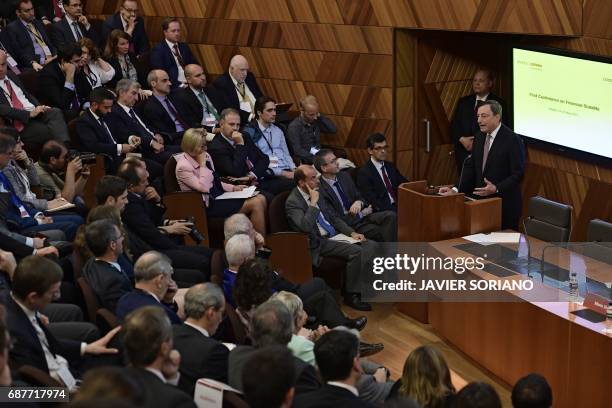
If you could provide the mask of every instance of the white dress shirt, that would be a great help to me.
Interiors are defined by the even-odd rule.
[[[239,102],[241,103],[240,106],[242,110],[252,113],[249,117],[249,122],[254,116],[254,111],[253,113],[250,104],[248,110],[247,109],[243,109],[243,107],[246,108],[246,104],[242,105],[243,100],[242,96],[238,90],[238,82],[230,73],[229,75],[235,87],[235,91],[238,97]],[[256,99],[254,95],[245,82],[244,85],[245,92],[245,96],[248,96],[251,100],[254,106]]]
[[[175,53],[174,46],[175,44],[167,40],[165,40],[170,50],[178,69],[178,74],[177,79],[180,84],[186,84],[186,79],[183,67],[181,65]],[[178,47],[178,43],[176,43],[178,51],[180,54],[180,50]],[[181,57],[184,58],[184,57],[181,53]]]
[[[384,183],[384,179],[383,175],[382,170],[384,163],[377,160],[373,157],[371,157],[371,161],[374,165],[382,181],[386,188],[386,184]],[[395,200],[392,195],[388,192],[387,192],[391,203],[394,204]],[[390,182],[389,174],[387,172],[387,178],[388,176]]]
[[[357,388],[353,386],[341,382],[333,381],[328,381],[327,384],[330,385],[345,389],[349,391],[357,397],[359,397],[359,394]]]
[[[30,111],[34,110],[35,106],[30,102],[21,88],[7,76],[2,79],[0,79],[0,86],[4,93],[6,98],[11,106],[13,107],[9,91],[5,82],[7,80],[9,81],[13,91],[23,106],[23,110]]]
[[[309,194],[305,193],[300,189],[298,187],[298,190],[308,205],[310,206],[310,198]],[[317,226],[321,235],[321,236],[325,237],[329,235],[327,231],[319,224],[319,223],[317,219]],[[320,210],[319,206],[317,205],[316,207]]]

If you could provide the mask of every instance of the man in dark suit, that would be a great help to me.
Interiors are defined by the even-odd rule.
[[[384,135],[376,133],[369,136],[367,140],[367,149],[371,159],[359,168],[357,175],[357,185],[364,198],[370,203],[375,211],[382,211],[389,210],[397,212],[397,190],[399,185],[407,180],[390,161],[386,161],[388,146]]]
[[[109,37],[111,32],[115,29],[123,30],[131,36],[130,51],[138,57],[142,54],[148,52],[150,48],[147,34],[145,30],[144,21],[142,17],[137,15],[139,10],[137,0],[120,0],[121,6],[119,11],[107,18],[103,25],[103,29],[100,46],[102,48]]]
[[[18,66],[17,61],[14,56],[16,55],[13,45],[6,29],[0,27],[0,49],[6,53],[7,57],[7,61],[8,67],[14,74],[19,75],[21,71]]]
[[[478,109],[478,121],[480,132],[475,138],[471,158],[467,160],[458,184],[458,191],[479,197],[492,197],[496,196],[502,198],[502,229],[511,229],[518,230],[519,219],[522,211],[522,200],[521,183],[524,176],[525,154],[522,140],[510,129],[501,122],[502,108],[500,103],[492,99],[483,103]],[[441,194],[454,194],[453,190],[448,187],[444,187],[439,190]]]
[[[293,189],[286,201],[286,214],[290,228],[294,231],[308,234],[310,250],[313,266],[317,266],[323,256],[335,256],[346,260],[344,303],[352,308],[363,311],[371,311],[371,305],[361,300],[361,279],[365,272],[362,267],[366,260],[376,250],[376,243],[367,240],[361,233],[353,232],[349,235],[360,244],[336,241],[329,239],[339,234],[345,224],[338,217],[334,217],[332,210],[328,209],[325,200],[320,200],[319,186],[320,182],[314,169],[308,165],[300,165],[295,172],[295,180],[297,187]]]
[[[218,133],[218,123],[220,118],[219,111],[219,99],[216,90],[211,86],[207,86],[205,74],[201,66],[196,64],[185,65],[185,76],[188,86],[184,88],[177,89],[173,92],[174,102],[178,110],[189,127],[196,128],[205,126],[208,132]]]
[[[172,327],[170,321],[160,308],[152,306],[148,306],[135,311],[127,317],[124,326],[123,344],[131,367],[127,369],[128,375],[140,382],[145,393],[145,399],[143,406],[147,408],[167,407],[186,408],[196,408],[195,403],[191,397],[176,387],[179,379],[179,362],[181,358],[180,354],[172,348]]]
[[[286,346],[291,339],[293,326],[291,314],[284,304],[277,300],[269,300],[256,308],[251,318],[251,335],[253,346],[239,346],[230,352],[229,361],[228,382],[230,386],[239,390],[243,389],[242,385],[243,367],[254,351],[260,348],[270,346]],[[295,364],[296,387],[296,393],[308,392],[318,389],[320,385],[314,367],[298,358],[293,356]]]
[[[87,37],[97,44],[99,42],[98,35],[92,27],[87,18],[82,12],[82,0],[63,0],[65,14],[60,21],[53,24],[51,34],[51,39],[56,48],[66,44],[75,43],[79,42],[83,37]]]
[[[355,334],[344,330],[333,330],[326,333],[315,343],[314,350],[315,358],[322,378],[325,383],[319,390],[296,396],[293,406],[297,408],[304,408],[315,407],[320,408],[355,407],[372,407],[376,406],[359,399],[359,394],[355,386],[362,373],[359,355],[359,339]]]
[[[173,89],[187,85],[184,69],[189,64],[198,64],[187,43],[181,41],[181,29],[179,21],[175,18],[165,18],[162,23],[162,27],[164,39],[151,50],[151,68],[164,70],[168,73]]]
[[[188,125],[175,105],[173,99],[170,95],[171,85],[167,72],[159,69],[154,69],[147,75],[147,81],[152,89],[153,95],[146,100],[143,110],[143,118],[147,127],[156,133],[161,134],[164,138],[166,146],[172,144],[179,145],[185,130],[189,129]]]
[[[474,138],[479,131],[477,119],[477,109],[485,100],[497,100],[502,106],[503,110],[505,110],[503,99],[491,93],[494,82],[494,78],[493,73],[489,70],[483,69],[479,69],[474,76],[472,84],[473,93],[459,99],[450,126],[450,132],[451,138],[454,144],[454,151],[458,172],[460,175],[465,160],[472,150]]]
[[[369,239],[377,241],[395,242],[397,238],[397,215],[392,211],[373,211],[372,207],[363,199],[358,191],[352,178],[349,173],[340,171],[336,157],[331,149],[322,149],[314,156],[314,166],[321,174],[320,192],[321,197],[334,212],[334,218],[339,218],[338,223],[341,227],[340,231],[346,235],[351,235],[354,231],[363,234]]]
[[[230,61],[229,71],[218,77],[214,82],[214,86],[217,90],[221,98],[220,102],[221,104],[220,109],[232,108],[240,112],[241,123],[246,124],[254,117],[255,113],[254,107],[256,99],[263,95],[258,85],[254,76],[249,70],[249,64],[245,57],[241,55],[235,55]]]
[[[118,300],[125,294],[134,290],[131,280],[118,262],[119,257],[123,252],[124,234],[109,220],[98,220],[87,225],[85,232],[85,239],[88,247],[92,252],[94,256],[85,263],[82,273],[92,288],[103,307],[114,313]]]
[[[192,286],[186,293],[184,299],[184,307],[186,319],[184,324],[173,326],[174,340],[174,346],[182,355],[180,367],[181,377],[179,383],[179,387],[190,395],[194,394],[195,384],[199,378],[208,378],[227,383],[229,349],[220,342],[212,338],[223,318],[225,306],[225,299],[222,291],[216,284],[205,283]]]
[[[42,21],[45,26],[50,25],[61,20],[65,13],[64,9],[63,0],[33,0],[34,7],[36,16]]]
[[[295,392],[295,365],[292,353],[286,347],[278,346],[268,346],[253,352],[245,364],[243,371],[243,396],[251,408],[267,408],[271,407],[284,408],[291,408]]]
[[[35,18],[34,9],[31,0],[18,0],[16,3],[16,14],[18,18],[12,22],[7,27],[8,33],[16,53],[14,56],[21,68],[32,68],[36,71],[41,70],[43,66],[54,59],[56,51],[42,23]]]
[[[6,125],[14,127],[20,134],[21,140],[26,143],[32,143],[41,145],[53,138],[58,141],[65,143],[69,141],[68,129],[62,113],[59,109],[39,104],[37,99],[26,91],[18,76],[11,72],[7,72],[7,56],[5,52],[0,50],[0,87],[3,91],[0,95],[0,118],[4,119]]]

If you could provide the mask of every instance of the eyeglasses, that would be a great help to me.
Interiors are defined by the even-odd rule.
[[[117,241],[125,237],[125,233],[121,233],[119,236],[111,240],[113,241]]]
[[[137,14],[138,10],[139,9],[129,9],[125,7],[122,7],[127,13],[132,14]]]

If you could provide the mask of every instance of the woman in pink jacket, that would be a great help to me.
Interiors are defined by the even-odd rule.
[[[215,200],[215,198],[227,191],[240,191],[245,187],[221,182],[214,170],[214,165],[210,156],[206,151],[206,133],[199,129],[188,129],[184,134],[181,145],[183,153],[174,156],[177,162],[176,171],[176,177],[181,191],[197,191],[202,193],[203,200],[206,206],[207,217],[216,217],[225,218],[239,212],[248,215],[255,229],[265,237],[266,232],[265,221],[265,214],[267,203],[265,196],[260,194],[247,199],[233,199]]]

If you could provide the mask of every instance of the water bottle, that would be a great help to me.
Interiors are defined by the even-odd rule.
[[[576,272],[571,272],[570,275],[569,286],[570,302],[578,302],[579,297],[577,276]]]
[[[612,300],[609,300],[606,312],[607,321],[610,322],[612,322]]]

